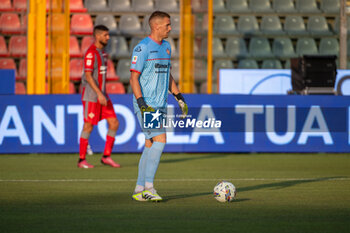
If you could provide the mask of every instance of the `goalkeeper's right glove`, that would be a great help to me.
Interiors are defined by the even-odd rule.
[[[182,117],[180,118],[184,119],[187,116],[188,112],[188,107],[186,103],[184,98],[181,93],[177,93],[179,94],[172,94],[176,97],[175,98],[177,101],[182,112]]]
[[[143,97],[141,97],[137,99],[137,103],[141,111],[142,118],[144,116],[144,112],[153,112],[155,111],[152,107],[147,105],[146,102],[145,102]]]

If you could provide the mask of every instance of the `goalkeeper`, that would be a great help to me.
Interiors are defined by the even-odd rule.
[[[149,19],[149,23],[151,30],[151,35],[142,40],[133,50],[130,72],[131,70],[130,84],[134,93],[133,100],[134,111],[137,117],[145,137],[145,146],[139,162],[138,171],[138,177],[135,189],[131,199],[138,201],[161,201],[162,199],[155,190],[153,182],[166,141],[166,133],[163,127],[156,129],[148,129],[144,128],[144,112],[150,112],[156,110],[166,114],[168,91],[170,91],[178,102],[183,114],[187,115],[188,109],[184,99],[179,90],[170,72],[171,45],[165,40],[171,30],[170,15],[164,12],[158,11],[154,11]]]

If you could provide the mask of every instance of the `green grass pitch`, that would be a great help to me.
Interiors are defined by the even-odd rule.
[[[161,203],[143,203],[131,201],[131,195],[136,182],[139,154],[114,154],[113,158],[122,164],[122,168],[116,169],[99,165],[100,155],[89,156],[88,161],[97,166],[93,169],[79,169],[75,166],[79,155],[65,154],[40,155],[0,155],[0,233],[53,232],[91,233],[114,232],[126,233],[145,232],[156,233],[177,232],[241,232],[279,232],[330,232],[335,233],[350,232],[350,154],[163,154],[155,182],[156,188],[165,201]],[[232,182],[237,188],[237,199],[231,203],[219,203],[212,196],[213,186],[222,179]]]

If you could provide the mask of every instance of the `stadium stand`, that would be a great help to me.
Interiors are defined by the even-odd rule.
[[[179,81],[180,73],[179,64],[180,66],[179,61],[180,60],[172,60],[171,63],[171,73],[176,83],[180,82]]]
[[[227,42],[226,40],[226,44],[225,51],[229,58],[237,59],[246,58],[248,55],[247,47],[244,39],[242,38],[228,38]]]
[[[227,0],[227,9],[232,13],[245,13],[250,12],[250,11],[247,0]]]
[[[116,59],[120,58],[129,57],[130,55],[128,46],[127,42],[125,38],[121,36],[111,36],[107,46],[106,50],[109,55],[111,59]]]
[[[71,59],[70,62],[70,69],[69,73],[70,75],[70,80],[73,81],[80,81],[82,77],[83,73],[83,59]]]
[[[339,17],[336,17],[335,20],[334,24],[333,29],[337,35],[338,33],[339,35],[340,28],[340,24]],[[350,35],[350,17],[347,17],[347,34]]]
[[[72,57],[81,57],[82,55],[79,44],[78,40],[76,36],[70,36],[69,53],[71,58]]]
[[[302,17],[297,15],[288,15],[285,20],[284,27],[284,31],[289,34],[287,35],[294,36],[306,35],[307,33],[304,21]]]
[[[111,14],[100,14],[102,15],[97,15],[97,17],[95,19],[94,25],[105,25],[109,30],[110,35],[114,35],[118,34],[118,30],[117,23],[113,15]]]
[[[339,43],[337,39],[335,38],[328,38],[324,37],[322,38],[321,38],[319,46],[319,54],[324,55],[334,55],[339,56]]]
[[[13,58],[0,58],[0,69],[11,69],[15,70],[15,74],[16,78],[18,76],[17,71],[16,64]]]
[[[12,11],[15,9],[12,7],[12,3],[11,0],[0,0],[0,12],[3,11],[1,12],[6,11]]]
[[[4,36],[1,35],[0,38],[0,57],[7,57],[9,56],[9,52],[8,51],[6,42]]]
[[[130,35],[142,33],[141,25],[139,19],[137,15],[133,15],[132,14],[128,15],[122,15],[120,18],[119,25],[120,33],[125,36]]]
[[[207,62],[202,59],[195,59],[194,64],[194,78],[196,83],[201,83],[206,81],[207,77]]]
[[[301,13],[319,13],[320,11],[317,5],[316,0],[296,0],[296,9]]]
[[[167,38],[166,41],[168,41],[171,47],[171,57],[174,58],[178,57],[179,55],[175,45],[174,39],[171,37]]]
[[[130,1],[128,0],[109,0],[109,7],[112,12],[130,12],[132,10]]]
[[[139,12],[153,12],[155,8],[153,0],[132,0],[132,11]]]
[[[273,11],[271,7],[270,0],[250,0],[249,3],[249,7],[252,12],[257,12],[262,13],[271,12]]]
[[[294,57],[296,56],[293,45],[291,39],[287,37],[282,37],[284,38],[275,38],[273,42],[272,49],[273,53],[276,58],[280,58],[284,59]]]
[[[69,94],[76,94],[76,90],[75,86],[73,82],[70,82],[69,85]]]
[[[257,61],[253,59],[241,59],[243,60],[239,60],[238,65],[238,69],[259,69],[259,67]]]
[[[120,59],[119,61],[118,59],[117,70],[117,74],[119,77],[121,82],[126,84],[129,83],[130,75],[130,59]]]
[[[254,58],[267,58],[272,57],[271,47],[267,38],[259,37],[252,37],[249,43],[249,54]]]
[[[320,9],[325,13],[339,13],[340,7],[340,0],[322,0],[320,4]]]
[[[80,13],[82,14],[73,14],[71,20],[71,34],[86,35],[92,35],[93,27],[93,23],[90,14],[84,13]]]
[[[296,53],[298,56],[309,55],[317,55],[318,53],[318,49],[315,40],[312,38],[300,38],[297,40],[296,47]]]
[[[171,27],[172,29],[170,34],[173,35],[179,35],[181,27],[180,16],[178,15],[172,15],[171,18]]]
[[[227,10],[225,5],[225,1],[223,0],[213,0],[213,9],[214,13],[219,13],[226,12]]]
[[[274,0],[273,3],[273,8],[275,12],[280,13],[292,13],[296,12],[295,6],[293,0]]]
[[[70,0],[69,6],[70,8],[70,12],[75,13],[80,13],[87,12],[87,9],[84,7],[83,0]]]
[[[83,56],[87,50],[91,45],[94,42],[94,38],[91,36],[85,36],[82,38],[81,45],[81,49]]]
[[[214,37],[212,41],[212,54],[214,58],[221,58],[226,57],[226,55],[223,44],[220,38]],[[207,38],[206,38],[202,40],[201,45],[201,50],[200,54],[203,56],[207,56]]]
[[[217,60],[214,62],[213,71],[213,81],[216,81],[218,76],[219,69],[233,69],[234,67],[234,66],[231,60]]]
[[[21,27],[21,25],[19,17],[17,13],[2,13],[0,17],[0,33],[5,34],[18,34],[22,32]]]
[[[200,87],[200,93],[202,94],[206,94],[207,92],[207,82],[205,82],[201,84]],[[218,94],[217,86],[216,82],[215,84],[214,82],[212,85],[212,93],[216,94],[217,92]]]
[[[261,66],[261,69],[283,69],[282,65],[280,61],[281,60],[275,59],[266,59],[268,60],[264,60]]]
[[[13,7],[15,11],[26,11],[27,9],[27,0],[13,0]]]
[[[16,57],[22,57],[26,56],[27,52],[27,40],[26,36],[13,36],[10,38],[9,45],[9,52],[11,56]]]
[[[216,16],[214,22],[213,29],[215,34],[221,34],[228,35],[237,34],[236,27],[234,21],[232,17],[227,15],[222,15],[224,16]]]
[[[107,82],[106,85],[106,92],[109,94],[125,94],[125,89],[122,83],[118,82]]]
[[[247,36],[252,35],[256,35],[260,34],[259,26],[256,17],[253,15],[243,15],[239,17],[239,18],[237,26],[239,32],[243,35]]]
[[[319,36],[332,35],[332,33],[329,28],[328,24],[325,17],[323,16],[317,15],[315,16],[310,16],[308,20],[307,27],[308,32],[312,35]]]
[[[283,30],[281,22],[278,16],[276,15],[266,15],[268,16],[263,16],[260,26],[261,30],[262,33],[268,36],[277,35],[284,35],[285,33]]]
[[[148,23],[150,15],[146,15],[143,19],[142,24],[142,31],[145,35],[149,35],[151,31],[149,25],[149,21]]]
[[[133,51],[133,50],[136,46],[143,38],[137,37],[133,37],[132,39],[131,37],[130,44],[130,48],[129,46],[130,52],[130,57],[131,55]]]
[[[108,58],[107,65],[107,81],[119,81],[119,78],[116,73],[113,61],[109,59]]]
[[[179,12],[179,6],[176,0],[155,0],[155,4],[156,10],[159,10],[171,13],[175,13]]]
[[[85,6],[88,10],[90,12],[105,12],[110,11],[110,9],[107,4],[107,1],[105,0],[85,0]]]
[[[24,83],[22,82],[15,82],[15,94],[18,95],[22,95],[26,94],[26,88]]]
[[[19,64],[18,75],[16,78],[16,80],[24,80],[22,81],[26,80],[27,72],[26,74],[27,70],[27,63],[26,59],[21,59]]]
[[[22,14],[20,22],[21,26],[20,24],[20,32],[22,33],[26,33],[27,29],[27,16],[26,14]]]

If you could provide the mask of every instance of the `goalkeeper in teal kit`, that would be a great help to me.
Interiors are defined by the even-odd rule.
[[[170,60],[171,56],[171,45],[165,40],[171,30],[170,15],[164,12],[157,11],[152,13],[149,19],[149,24],[151,28],[151,35],[144,39],[134,48],[131,61],[131,70],[130,84],[134,94],[133,99],[134,111],[137,116],[139,122],[142,130],[145,135],[145,146],[139,162],[138,177],[135,189],[132,198],[137,201],[161,201],[162,199],[155,190],[153,182],[166,141],[166,136],[165,129],[162,127],[155,129],[146,129],[144,126],[144,118],[148,112],[152,112],[155,114],[162,113],[166,113],[168,92],[172,93],[178,102],[183,114],[187,115],[188,109],[184,99],[179,90],[170,72],[171,64]]]

